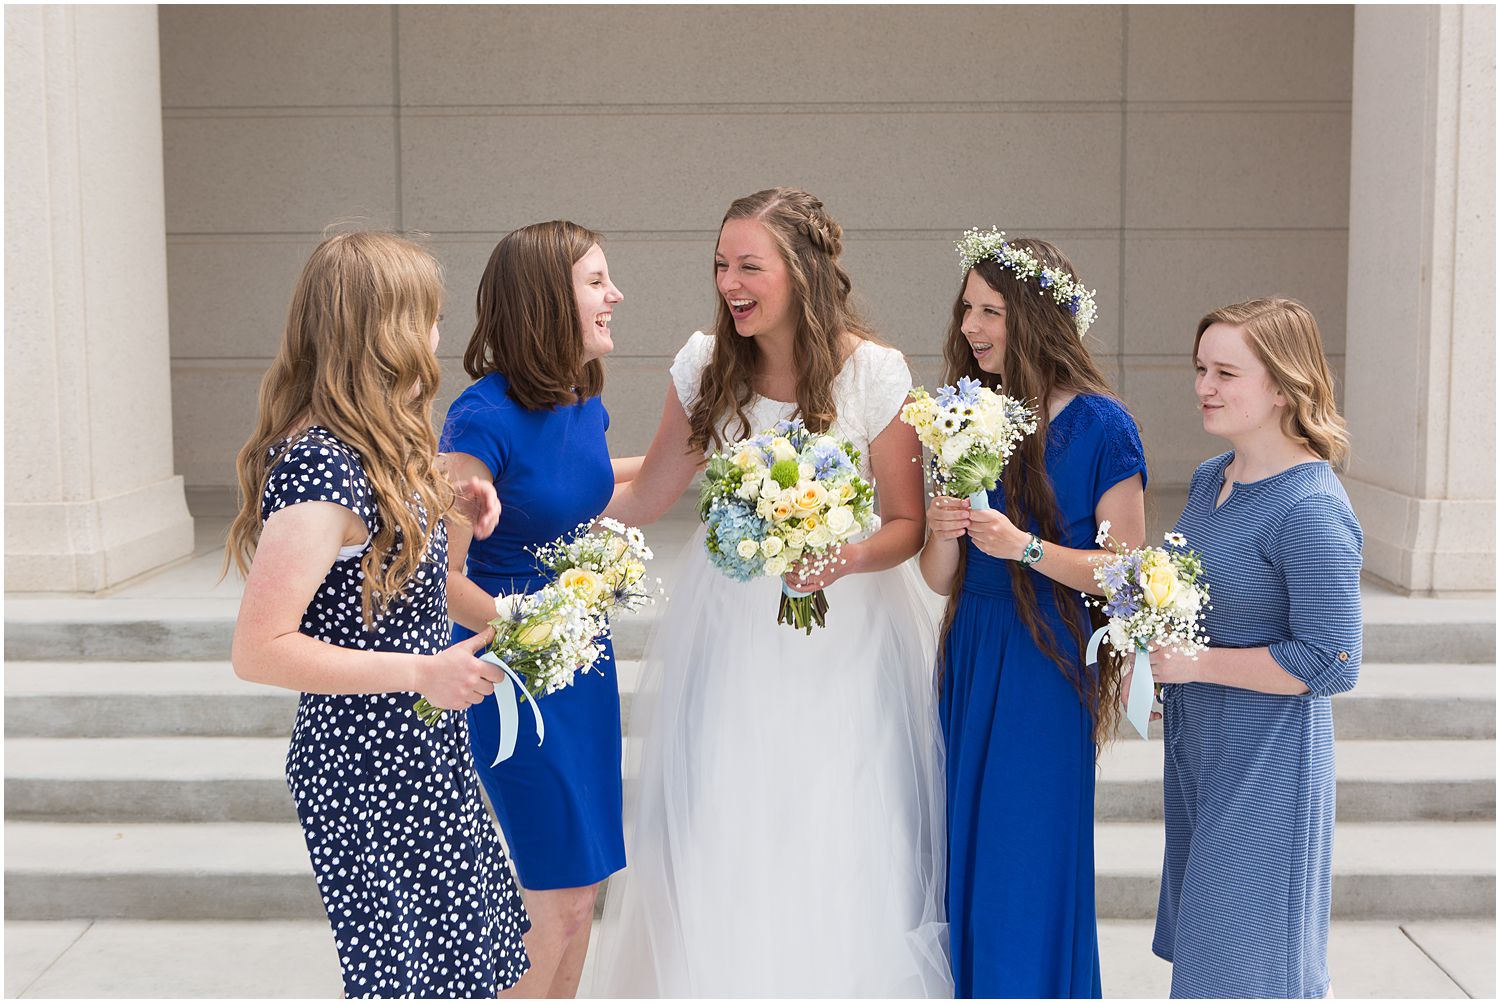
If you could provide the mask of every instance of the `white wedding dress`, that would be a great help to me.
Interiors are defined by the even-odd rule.
[[[681,556],[679,575],[648,648],[632,713],[625,810],[628,867],[610,879],[592,990],[598,997],[952,997],[943,904],[944,824],[941,735],[934,705],[935,614],[912,561],[885,572],[848,575],[827,588],[827,626],[808,635],[776,622],[780,586],[773,578],[738,584],[708,564],[701,526]],[[852,355],[835,382],[838,428],[861,452],[861,474],[870,479],[869,442],[896,418],[912,381],[900,351],[867,342]],[[696,333],[673,362],[672,375],[680,399],[690,408],[713,345],[710,337]],[[792,414],[794,405],[757,397],[750,413],[753,434]]]

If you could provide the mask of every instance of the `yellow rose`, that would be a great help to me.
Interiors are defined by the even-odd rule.
[[[517,633],[515,638],[518,643],[525,647],[535,650],[545,647],[552,639],[556,631],[556,625],[549,620],[542,620],[525,627]]]
[[[797,451],[786,437],[777,437],[772,440],[770,447],[773,459],[777,461],[797,459]]]
[[[748,449],[737,453],[733,456],[732,461],[733,465],[742,470],[748,470],[755,466],[760,465],[758,456],[756,456],[754,451]]]
[[[793,507],[800,514],[815,512],[821,510],[828,497],[828,490],[820,483],[813,481],[805,481],[797,487],[793,500]]]
[[[813,513],[802,516],[800,525],[802,530],[809,534],[823,524],[823,519],[817,513]]]
[[[611,562],[618,561],[625,553],[628,548],[628,544],[622,537],[616,536],[611,536],[606,545],[606,559]]]
[[[626,570],[625,581],[632,583],[640,580],[644,575],[646,569],[644,563],[636,559],[632,559],[626,563]]]
[[[1170,604],[1178,591],[1179,585],[1174,568],[1169,564],[1159,564],[1143,569],[1138,580],[1143,590],[1146,603],[1151,607],[1159,609]]]
[[[559,585],[578,596],[586,602],[593,603],[604,591],[604,582],[600,575],[590,570],[582,568],[572,568],[562,573],[559,578]]]

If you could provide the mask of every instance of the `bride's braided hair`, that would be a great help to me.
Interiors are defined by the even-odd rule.
[[[815,196],[797,189],[781,187],[761,191],[734,201],[723,219],[754,219],[765,226],[778,246],[792,285],[792,309],[798,316],[793,358],[798,375],[796,402],[799,415],[810,430],[823,431],[832,425],[836,417],[833,383],[843,364],[842,336],[847,333],[863,340],[877,340],[861,319],[850,300],[853,283],[839,259],[843,251],[842,230]],[[724,445],[718,428],[729,415],[738,420],[739,430],[727,429],[733,439],[754,433],[745,412],[754,399],[752,380],[760,356],[753,339],[739,337],[724,298],[717,297],[713,355],[703,374],[698,396],[689,413],[691,447],[698,452]]]

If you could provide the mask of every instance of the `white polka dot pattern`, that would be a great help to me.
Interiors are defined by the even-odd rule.
[[[439,726],[427,728],[413,714],[414,692],[361,695],[302,695],[286,761],[287,777],[339,953],[346,997],[486,998],[514,984],[529,966],[521,938],[529,924],[500,841],[481,800],[469,749],[466,715],[447,714]],[[306,611],[300,631],[332,645],[433,654],[447,643],[446,529],[439,523],[419,573],[396,602],[367,629],[361,620],[359,556],[337,560]],[[328,500],[352,509],[374,533],[379,525],[374,497],[356,452],[316,425],[287,447],[269,476],[262,503],[262,518],[290,504]]]

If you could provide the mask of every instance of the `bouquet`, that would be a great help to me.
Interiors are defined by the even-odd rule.
[[[541,744],[545,727],[535,699],[572,684],[577,674],[593,667],[601,656],[611,613],[636,610],[653,601],[653,591],[645,577],[645,563],[653,557],[639,530],[601,519],[596,528],[581,526],[567,536],[533,550],[540,566],[554,572],[555,579],[534,593],[496,596],[496,617],[488,622],[496,632],[482,658],[505,672],[504,698],[497,689],[501,742],[494,764],[509,758],[515,744],[516,702],[511,696],[513,686],[530,703]],[[447,711],[422,699],[415,704],[416,715],[428,726],[437,725]]]
[[[835,433],[812,433],[798,420],[790,420],[753,437],[732,444],[710,458],[700,491],[699,515],[707,527],[706,546],[711,563],[737,582],[763,575],[779,577],[800,563],[804,571],[820,572],[836,561],[843,543],[873,523],[873,487],[858,474],[859,453],[850,442]],[[797,592],[783,582],[777,621],[811,633],[813,625],[823,626],[828,605],[823,590],[808,594]]]
[[[912,399],[902,409],[900,419],[914,428],[921,443],[931,452],[927,472],[937,494],[969,499],[972,509],[989,509],[986,491],[994,489],[1007,461],[1022,436],[1036,432],[1036,416],[1031,406],[985,387],[976,380],[962,376],[955,386],[942,386],[935,398],[919,387],[912,391]]]
[[[1103,597],[1084,595],[1087,604],[1101,610],[1110,621],[1089,640],[1087,662],[1095,665],[1100,642],[1106,637],[1115,652],[1134,651],[1135,665],[1127,706],[1127,717],[1139,733],[1145,738],[1151,704],[1148,686],[1151,675],[1148,651],[1153,645],[1170,648],[1186,656],[1193,656],[1209,643],[1200,621],[1209,599],[1199,556],[1186,547],[1186,538],[1175,532],[1165,534],[1164,541],[1171,549],[1148,547],[1129,549],[1109,535],[1109,521],[1100,525],[1095,541],[1111,553],[1094,559],[1094,579],[1103,591]]]

